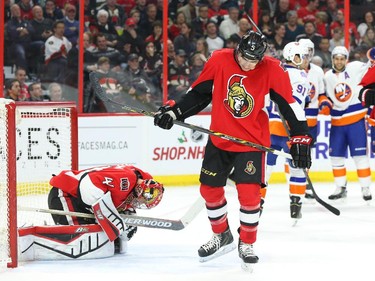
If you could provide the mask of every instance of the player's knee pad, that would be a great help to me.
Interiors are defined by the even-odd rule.
[[[364,155],[362,156],[353,156],[353,159],[355,163],[357,169],[366,169],[370,167],[369,159],[368,156]]]
[[[201,184],[200,187],[200,192],[202,196],[205,200],[207,202],[220,202],[224,200],[224,187],[214,187],[203,184]]]
[[[334,169],[337,168],[344,168],[345,166],[345,158],[343,157],[331,157],[331,164]]]
[[[261,194],[261,190],[260,192],[261,186],[258,184],[252,183],[242,184],[237,184],[238,198],[241,205],[242,206],[256,207],[260,204]]]

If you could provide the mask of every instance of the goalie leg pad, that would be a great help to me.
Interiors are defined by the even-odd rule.
[[[93,211],[98,223],[111,241],[113,241],[124,232],[125,226],[124,222],[120,216],[119,212],[117,210],[114,205],[109,192],[107,192],[104,196],[97,201],[92,207]]]
[[[89,225],[59,226],[37,226],[25,228],[19,228],[19,232],[18,249],[20,261],[37,260],[56,260],[87,259],[106,258],[114,255],[114,243],[110,241],[99,225],[95,224]]]

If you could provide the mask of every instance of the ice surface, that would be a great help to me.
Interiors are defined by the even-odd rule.
[[[198,261],[197,251],[200,245],[208,241],[212,232],[204,209],[187,228],[179,231],[139,228],[137,233],[129,243],[128,253],[101,260],[41,261],[22,263],[15,269],[7,269],[0,273],[0,281],[30,280],[43,281],[71,280],[104,281],[122,280],[159,281],[225,281],[249,280],[284,281],[298,280],[303,281],[344,280],[375,280],[374,260],[375,248],[375,211],[374,204],[363,201],[359,185],[355,183],[348,183],[348,197],[346,202],[331,202],[327,198],[335,189],[331,183],[314,183],[315,188],[322,199],[332,204],[341,211],[341,216],[335,216],[316,202],[312,204],[304,203],[302,211],[304,215],[295,227],[289,216],[289,198],[286,184],[271,185],[268,189],[265,208],[260,223],[255,251],[260,259],[252,274],[242,271],[237,250],[203,264]],[[158,207],[152,210],[143,210],[140,215],[179,219],[199,195],[199,188],[195,187],[167,187],[164,198]],[[236,189],[227,186],[226,193],[228,204],[228,216],[233,234],[237,240],[237,233],[239,210]]]

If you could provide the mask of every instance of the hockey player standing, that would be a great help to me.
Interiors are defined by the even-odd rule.
[[[174,104],[170,103],[160,108],[154,119],[154,124],[164,129],[171,129],[174,120],[183,120],[200,112],[212,101],[211,123],[210,129],[266,146],[270,146],[270,136],[268,124],[268,116],[265,107],[269,97],[279,106],[281,113],[287,120],[291,128],[291,153],[295,167],[309,168],[311,164],[310,146],[312,139],[309,134],[304,112],[292,96],[292,90],[288,75],[280,61],[273,58],[264,56],[267,46],[266,37],[261,34],[250,30],[241,40],[236,49],[223,49],[214,51],[206,63],[201,74],[181,100]],[[243,263],[243,269],[251,269],[251,265],[258,262],[258,258],[253,249],[253,245],[256,241],[260,209],[260,190],[265,184],[265,152],[256,149],[214,136],[210,136],[206,146],[205,153],[200,175],[200,193],[205,200],[208,216],[213,233],[213,237],[199,248],[198,253],[201,263],[233,250],[235,246],[227,217],[227,204],[224,189],[229,174],[234,166],[234,176],[240,204],[240,219],[238,253]]]
[[[310,86],[305,69],[309,63],[308,58],[308,49],[305,45],[298,42],[290,42],[283,48],[283,56],[286,62],[284,66],[288,72],[293,91],[293,96],[303,110],[310,100]],[[301,212],[302,204],[302,197],[304,196],[306,188],[306,177],[303,169],[296,167],[289,160],[289,170],[290,174],[289,181],[290,201],[290,214],[292,219],[300,219],[302,216]],[[279,110],[275,104],[272,101],[269,110],[271,141],[271,148],[289,153],[289,149],[288,145],[289,135],[284,126],[286,125],[280,117]],[[266,178],[268,183],[273,167],[276,165],[277,155],[269,153],[267,156],[267,163]]]
[[[331,111],[331,126],[329,138],[329,151],[336,189],[334,193],[327,198],[334,200],[347,197],[347,193],[346,186],[347,182],[345,160],[348,147],[350,154],[356,165],[358,178],[362,189],[363,199],[367,201],[372,199],[370,190],[371,176],[369,158],[367,154],[367,140],[365,118],[367,109],[363,107],[358,98],[360,87],[358,85],[364,73],[369,66],[359,61],[348,62],[349,52],[344,46],[337,46],[332,51],[332,69],[325,73],[325,80],[327,95],[333,103],[333,107]]]

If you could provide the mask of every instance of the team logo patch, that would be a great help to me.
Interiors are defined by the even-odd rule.
[[[120,190],[123,191],[128,191],[129,189],[129,179],[127,178],[121,178],[120,181]]]
[[[248,161],[246,167],[244,171],[248,174],[250,175],[254,175],[256,171],[256,169],[254,165],[253,166],[253,161]]]
[[[313,99],[316,93],[316,88],[314,84],[310,82],[310,87],[311,85],[309,95],[310,96],[310,100],[314,100]]]
[[[243,118],[248,116],[252,111],[254,107],[254,100],[252,96],[247,92],[241,81],[247,76],[238,75],[234,74],[228,81],[228,86],[227,99],[224,100],[224,105],[227,110],[236,118]]]
[[[337,100],[341,102],[345,102],[349,100],[352,96],[352,91],[349,85],[345,83],[340,83],[335,86],[334,93]]]

